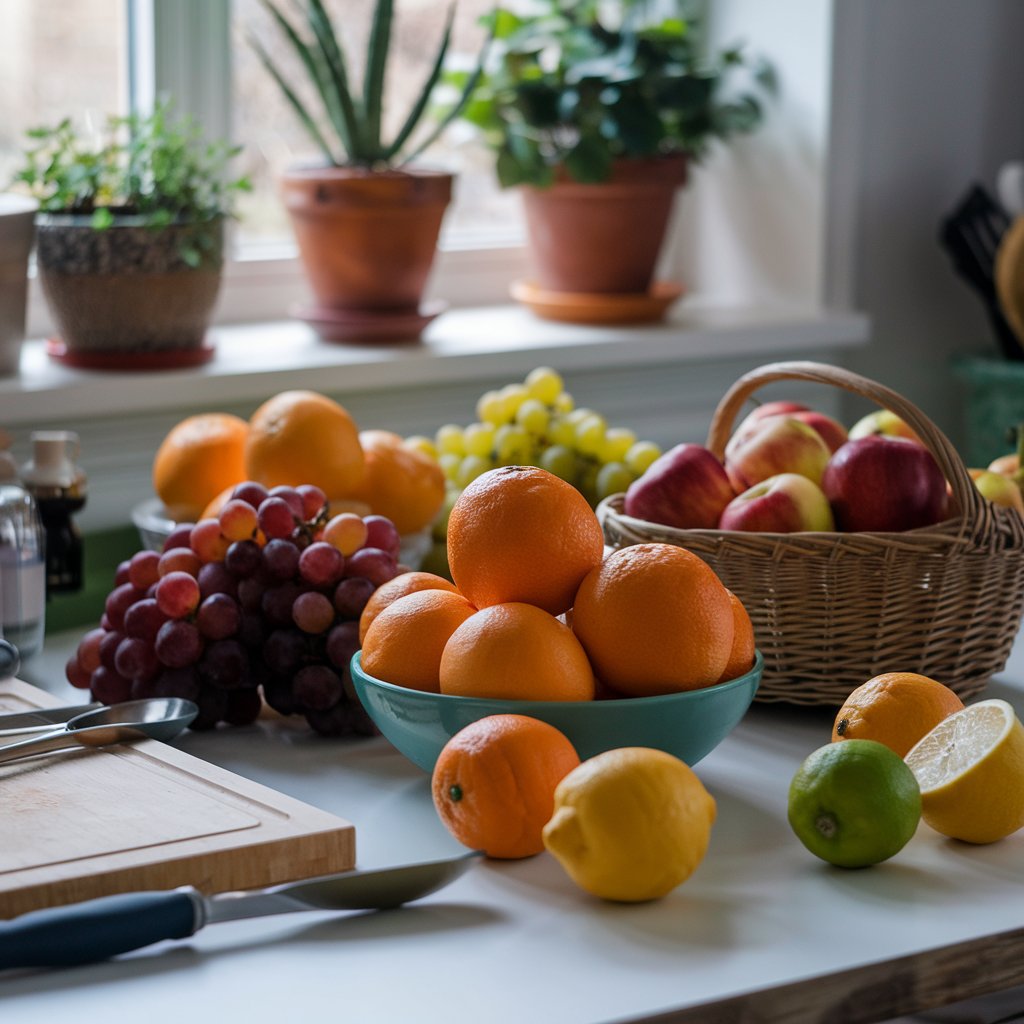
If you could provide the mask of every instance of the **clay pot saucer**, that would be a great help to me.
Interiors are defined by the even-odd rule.
[[[648,291],[640,293],[587,293],[547,290],[530,281],[517,281],[511,287],[511,295],[542,319],[579,324],[636,324],[657,322],[663,319],[671,306],[682,296],[685,290],[682,284],[669,281],[654,282]]]
[[[48,339],[45,348],[48,356],[54,360],[72,368],[106,371],[151,371],[188,368],[203,365],[211,360],[216,352],[211,338],[206,337],[200,347],[194,348],[152,350],[144,351],[98,350],[93,351],[70,348],[59,338]]]
[[[420,304],[419,309],[377,310],[340,309],[317,306],[308,306],[295,309],[294,315],[312,327],[323,341],[338,343],[417,341],[426,327],[448,307],[441,299]]]

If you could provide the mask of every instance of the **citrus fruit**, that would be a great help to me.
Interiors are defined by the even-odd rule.
[[[173,520],[180,521],[196,521],[205,507],[221,492],[245,479],[243,454],[249,428],[245,420],[233,415],[222,413],[206,413],[189,417],[175,425],[161,443],[154,459],[152,475],[154,489]]]
[[[543,851],[542,829],[553,813],[555,786],[581,762],[571,742],[554,726],[526,716],[510,714],[485,717],[456,733],[443,748],[432,773],[432,793],[435,806],[445,826],[462,844],[496,858],[523,858]]]
[[[312,484],[321,488],[330,499],[348,496],[361,483],[365,470],[365,462],[356,426],[348,412],[340,405],[327,397],[311,391],[287,391],[279,393],[261,405],[251,416],[244,454],[246,476],[268,487],[287,485]]]
[[[731,658],[734,634],[734,613],[728,591],[707,563],[682,548],[664,544],[640,544],[616,551],[589,573],[580,586],[572,612],[572,627],[587,653],[596,674],[611,687],[629,696],[654,695],[701,688],[719,682]]]
[[[585,761],[562,780],[555,792],[555,810],[543,833],[544,843],[577,885],[594,895],[609,900],[636,902],[661,898],[688,878],[704,858],[716,814],[715,802],[694,772],[682,761],[663,751],[638,747],[613,749]]]
[[[924,819],[932,828],[946,836],[978,844],[992,843],[1024,827],[1024,730],[1011,705],[1003,700],[991,699],[973,704],[939,722],[906,756],[906,762],[920,784]]]
[[[733,640],[728,661],[719,679],[722,682],[738,678],[751,670],[755,660],[755,635],[750,617],[741,600],[731,591],[727,590],[733,617]]]
[[[375,513],[390,518],[401,534],[415,533],[430,525],[441,509],[445,496],[445,479],[443,471],[436,461],[414,446],[406,445],[401,435],[381,430],[366,430],[358,434],[366,462],[366,474],[350,495],[367,503]]]
[[[536,606],[515,602],[490,606],[477,612],[459,625],[446,644],[440,666],[440,690],[444,694],[501,699],[568,701],[592,700],[594,696],[594,676],[585,653],[570,629],[556,618]]]
[[[788,797],[788,820],[795,834],[809,851],[830,864],[850,868],[865,867],[888,859],[900,851],[914,834],[921,817],[921,793],[913,773],[899,756],[881,742],[864,739],[852,739],[841,743],[831,743],[817,749],[805,759],[791,781]]]
[[[384,681],[414,689],[439,693],[439,668],[446,643],[457,627],[477,610],[460,594],[441,590],[425,590],[407,595],[392,603],[377,616],[367,631],[362,644],[361,664],[366,673]]]
[[[568,609],[584,576],[602,560],[604,539],[597,518],[584,497],[574,487],[542,469],[526,466],[510,466],[485,472],[466,487],[452,509],[448,525],[448,556],[453,580],[470,601],[480,607],[509,602],[526,602],[557,616]]]
[[[370,597],[361,614],[359,622],[359,636],[362,643],[371,624],[382,611],[400,598],[416,592],[428,590],[437,590],[455,592],[455,586],[449,581],[432,573],[420,571],[410,571],[397,576],[378,587]]]
[[[902,757],[927,733],[938,723],[964,706],[957,694],[938,681],[919,674],[907,672],[891,672],[876,676],[852,691],[836,715],[832,735],[832,741],[860,738],[875,740],[884,744]]]

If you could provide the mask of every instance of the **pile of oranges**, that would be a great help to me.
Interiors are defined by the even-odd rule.
[[[539,468],[512,466],[486,472],[466,488],[452,510],[448,527],[449,563],[454,584],[422,572],[399,578],[376,594],[361,619],[362,667],[368,674],[397,685],[454,695],[504,699],[582,701],[600,697],[647,696],[703,688],[749,671],[754,661],[754,633],[745,609],[701,558],[675,546],[643,543],[605,556],[601,527],[590,505],[574,487]]]

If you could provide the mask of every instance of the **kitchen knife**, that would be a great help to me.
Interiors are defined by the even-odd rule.
[[[368,871],[357,870],[263,888],[206,896],[190,886],[167,891],[124,893],[80,903],[34,911],[0,924],[0,969],[67,966],[100,961],[162,940],[187,938],[208,924],[309,910],[379,910],[393,908],[431,894],[461,876],[482,853],[473,851],[454,858]]]

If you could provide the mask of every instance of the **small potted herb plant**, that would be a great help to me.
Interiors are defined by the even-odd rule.
[[[773,88],[770,68],[751,64],[735,48],[706,58],[695,23],[682,17],[650,16],[655,5],[636,0],[623,0],[612,22],[599,0],[540,0],[523,15],[499,8],[486,16],[494,37],[484,72],[461,117],[475,126],[495,153],[497,176],[502,186],[522,186],[530,245],[540,288],[562,293],[639,295],[649,289],[676,191],[686,182],[688,167],[706,155],[712,142],[753,130],[762,120],[761,97]]]
[[[90,368],[156,368],[197,364],[213,355],[204,338],[221,281],[225,217],[230,216],[234,193],[249,186],[244,178],[230,179],[227,168],[238,147],[204,141],[199,126],[190,118],[173,119],[165,103],[151,113],[109,118],[99,138],[86,140],[67,119],[55,126],[32,129],[23,167],[14,180],[38,199],[37,262],[40,281],[59,335],[51,341],[51,354],[70,364]]]
[[[420,167],[412,163],[456,116],[475,84],[477,75],[468,75],[458,98],[429,131],[417,133],[441,77],[451,38],[453,10],[449,14],[424,84],[395,135],[385,139],[382,126],[394,11],[394,0],[376,0],[361,85],[352,82],[348,60],[329,14],[320,0],[307,0],[301,18],[291,19],[274,0],[262,0],[317,100],[311,106],[301,100],[290,70],[282,66],[256,38],[250,40],[261,62],[276,82],[321,156],[314,165],[293,168],[283,176],[282,193],[317,307],[304,316],[330,340],[366,340],[419,331],[425,321],[420,309],[421,296],[434,259],[441,223],[452,194],[453,175]]]

